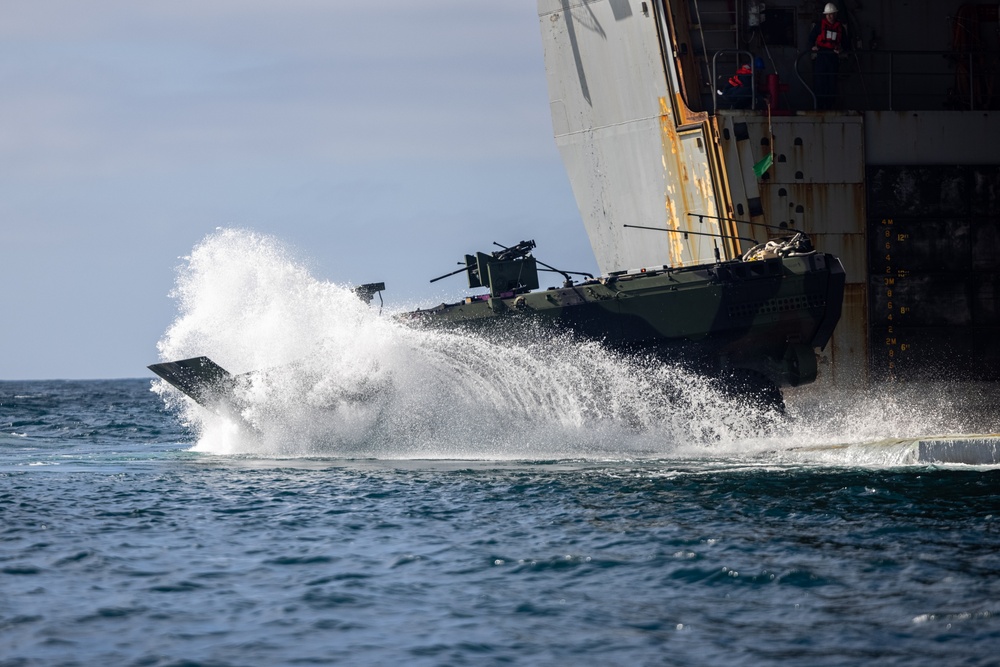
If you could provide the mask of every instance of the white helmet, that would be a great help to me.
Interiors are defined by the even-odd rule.
[[[838,12],[836,5],[832,3],[827,3],[824,8],[823,13],[824,15],[833,14]]]

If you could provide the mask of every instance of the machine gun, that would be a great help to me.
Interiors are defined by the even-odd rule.
[[[510,261],[526,257],[536,246],[535,241],[530,240],[526,241],[522,241],[511,247],[506,247],[494,241],[494,245],[500,246],[501,250],[490,253],[492,257],[499,261]]]
[[[493,242],[502,249],[487,254],[479,252],[474,255],[465,255],[465,261],[461,268],[430,280],[432,283],[447,277],[463,272],[467,273],[470,288],[489,287],[491,297],[495,297],[508,293],[520,294],[539,288],[538,271],[540,265],[544,270],[561,274],[565,278],[564,288],[573,285],[571,275],[579,275],[593,280],[593,275],[585,272],[562,271],[531,257],[530,252],[537,246],[534,240],[527,240],[510,247]]]
[[[462,272],[467,272],[469,288],[488,287],[493,298],[506,293],[520,293],[539,288],[537,261],[528,253],[537,246],[533,240],[523,241],[511,247],[501,246],[501,250],[486,253],[478,252],[474,255],[465,255],[464,267],[430,280],[431,283]]]

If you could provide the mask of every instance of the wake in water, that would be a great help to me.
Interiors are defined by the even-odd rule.
[[[160,380],[154,387],[198,435],[196,450],[219,454],[400,458],[531,459],[742,455],[812,445],[882,438],[939,428],[942,416],[923,409],[911,411],[896,401],[874,401],[861,397],[805,397],[800,405],[789,404],[790,419],[761,410],[716,390],[706,378],[654,360],[613,354],[597,344],[546,331],[518,332],[518,337],[497,341],[463,333],[416,328],[369,308],[347,287],[317,280],[274,238],[238,230],[221,230],[198,245],[182,266],[174,293],[181,313],[157,346],[166,360],[206,355],[234,374],[252,372],[237,388],[238,416],[218,415],[193,404]]]

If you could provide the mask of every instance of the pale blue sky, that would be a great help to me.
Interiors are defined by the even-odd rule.
[[[274,235],[301,252],[318,278],[346,284],[385,280],[387,305],[432,305],[465,292],[461,276],[431,285],[428,279],[452,270],[465,253],[533,237],[540,260],[571,270],[597,270],[553,139],[535,1],[389,0],[378,3],[314,0],[252,1],[0,0],[0,302],[0,379],[147,377],[146,364],[157,361],[156,344],[177,313],[169,296],[181,258],[217,227],[239,227]]]

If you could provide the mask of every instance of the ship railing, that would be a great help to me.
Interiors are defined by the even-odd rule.
[[[832,108],[862,111],[935,110],[1000,110],[1000,51],[909,51],[857,50],[840,53],[836,95]],[[811,83],[814,52],[806,51],[798,55],[795,62],[795,73],[812,102],[812,108],[819,109],[819,100]]]

